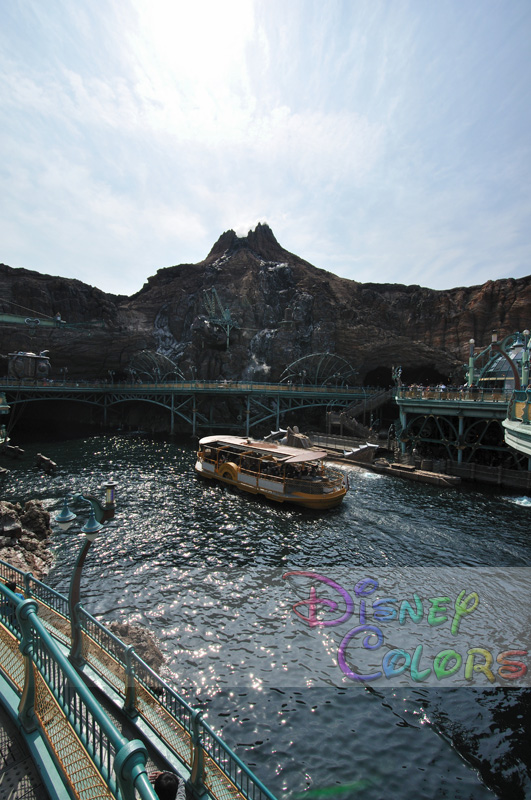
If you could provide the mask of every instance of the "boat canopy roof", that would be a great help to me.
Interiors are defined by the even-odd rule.
[[[199,441],[200,446],[206,446],[210,445],[220,447],[227,447],[234,446],[243,448],[247,452],[252,450],[258,455],[263,457],[270,456],[285,463],[300,463],[323,459],[327,457],[327,452],[322,450],[301,450],[301,449],[278,444],[275,442],[269,442],[255,441],[247,437],[229,436],[218,436],[214,435],[203,438]]]

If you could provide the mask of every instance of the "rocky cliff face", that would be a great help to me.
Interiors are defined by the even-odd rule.
[[[462,365],[467,359],[469,338],[474,338],[478,345],[488,345],[493,328],[502,336],[531,326],[531,277],[487,282],[482,286],[437,291],[414,286],[356,283],[317,268],[280,247],[268,225],[259,225],[244,238],[231,231],[224,232],[203,262],[160,269],[133,297],[112,296],[75,280],[57,278],[0,265],[0,312],[52,316],[59,312],[68,323],[86,323],[86,327],[39,328],[32,332],[24,327],[0,323],[0,354],[20,350],[49,350],[56,379],[61,368],[68,367],[68,376],[108,379],[110,370],[124,379],[130,366],[140,375],[151,368],[166,372],[171,359],[186,378],[277,380],[289,364],[311,354],[329,353],[347,361],[358,371],[357,382],[391,383],[391,365],[402,364],[404,380],[462,379]]]

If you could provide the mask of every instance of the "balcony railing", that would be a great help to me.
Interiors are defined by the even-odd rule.
[[[396,391],[396,399],[443,401],[478,401],[496,403],[507,403],[512,395],[512,391],[507,391],[500,389],[462,388],[455,389],[449,388],[435,388],[411,387],[401,386]]]

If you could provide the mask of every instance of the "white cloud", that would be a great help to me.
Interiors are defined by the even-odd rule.
[[[524,57],[529,15],[511,28],[512,11],[488,7],[496,24],[478,26],[478,10],[459,11],[460,31],[453,31],[457,5],[430,14],[420,5],[331,2],[286,4],[276,0],[205,0],[193,3],[102,0],[97,9],[81,0],[74,4],[30,4],[12,11],[0,35],[0,99],[4,113],[0,150],[1,260],[48,271],[50,264],[97,284],[133,291],[159,266],[202,259],[222,231],[232,227],[244,234],[259,221],[268,221],[281,245],[317,265],[357,279],[428,283],[480,282],[503,272],[529,272],[529,144],[530,88],[517,68]]]

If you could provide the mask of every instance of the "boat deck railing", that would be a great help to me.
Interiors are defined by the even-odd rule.
[[[323,475],[319,474],[314,477],[297,475],[290,477],[273,472],[259,471],[248,468],[243,468],[235,461],[228,461],[220,462],[213,458],[210,458],[200,455],[201,460],[211,464],[219,471],[224,465],[233,463],[238,471],[245,475],[254,478],[258,484],[259,479],[267,480],[282,486],[286,493],[295,492],[305,492],[313,494],[323,493],[323,491],[341,487],[344,479],[342,474],[339,470],[331,468],[327,468]]]
[[[102,798],[133,800],[136,791],[141,800],[153,800],[155,796],[146,774],[145,748],[139,740],[127,741],[107,716],[64,653],[71,643],[71,624],[67,599],[44,583],[0,560],[0,579],[15,582],[25,596],[24,601],[0,583],[0,669],[19,697],[19,715],[26,732],[38,730],[72,794],[80,800],[98,800]],[[206,793],[217,800],[275,800],[274,796],[201,717],[201,711],[192,707],[136,654],[133,647],[126,644],[78,605],[83,669],[90,668],[120,701],[124,715],[133,723],[151,731],[149,738],[153,746],[161,745],[161,752],[170,753],[189,778],[187,785],[193,797],[202,798]]]

